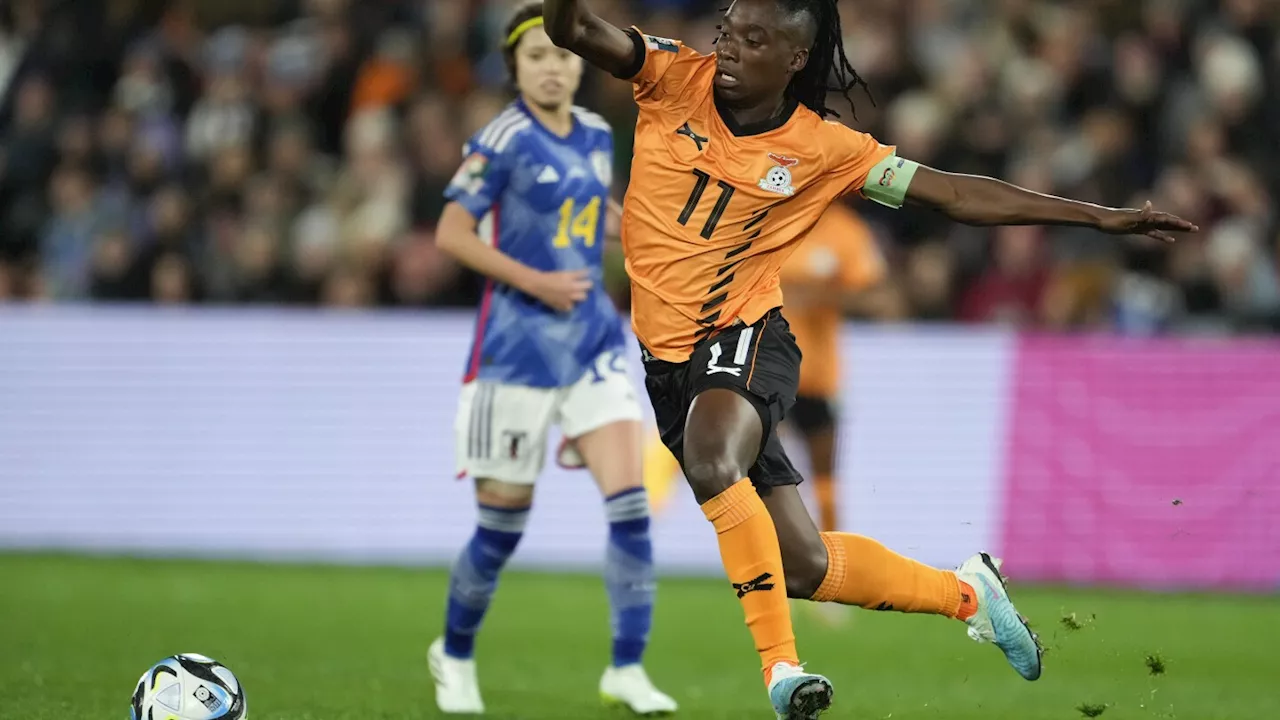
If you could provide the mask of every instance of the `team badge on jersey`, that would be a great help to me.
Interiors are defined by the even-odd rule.
[[[590,162],[599,182],[603,185],[607,187],[611,186],[612,176],[612,158],[608,153],[601,151],[595,151],[590,154]]]
[[[758,185],[761,189],[790,197],[794,192],[792,181],[791,168],[798,164],[798,159],[790,158],[773,153],[768,153],[768,157],[775,165],[767,171],[764,178],[759,181]]]
[[[465,193],[473,195],[482,188],[489,161],[487,157],[481,153],[477,152],[467,157],[450,182],[451,186],[461,189]]]

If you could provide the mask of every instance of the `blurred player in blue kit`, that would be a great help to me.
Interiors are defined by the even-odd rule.
[[[534,484],[544,465],[549,427],[557,423],[566,439],[558,454],[562,465],[588,468],[602,492],[609,527],[605,571],[613,635],[612,662],[599,681],[601,697],[643,715],[674,712],[677,703],[655,688],[640,665],[651,623],[655,587],[647,496],[643,486],[640,409],[627,369],[621,320],[602,285],[602,261],[608,216],[617,210],[609,199],[613,146],[611,127],[602,117],[571,104],[582,75],[582,59],[552,43],[543,29],[541,1],[519,7],[507,25],[503,53],[520,96],[464,146],[464,161],[445,194],[449,200],[436,231],[441,248],[487,278],[455,422],[458,474],[475,478],[478,525],[452,570],[444,634],[431,645],[428,655],[439,709],[447,713],[481,713],[484,708],[477,681],[474,643],[502,569],[518,545],[532,505]]]

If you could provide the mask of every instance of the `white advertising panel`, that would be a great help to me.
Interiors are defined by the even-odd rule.
[[[437,564],[450,562],[473,528],[473,501],[469,484],[454,478],[452,427],[459,384],[472,333],[470,314],[37,308],[0,310],[0,547],[204,556]],[[999,470],[1011,342],[1005,334],[850,327],[845,334],[845,425],[840,473],[844,514],[850,525],[926,562],[948,566],[997,540]],[[605,529],[599,496],[586,473],[566,471],[551,465],[539,483],[532,521],[517,557],[521,565],[591,568],[600,564]],[[714,534],[657,441],[649,449],[648,479],[654,509],[657,560],[666,572],[720,572]],[[639,357],[631,345],[631,361],[639,383]]]

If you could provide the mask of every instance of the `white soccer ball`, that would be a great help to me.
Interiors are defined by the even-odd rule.
[[[208,657],[191,652],[167,657],[149,668],[139,680],[133,695],[131,705],[131,720],[245,720],[247,713],[244,690],[235,676],[228,668]]]

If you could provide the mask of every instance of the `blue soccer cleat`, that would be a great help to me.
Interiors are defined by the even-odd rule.
[[[978,594],[978,611],[967,620],[969,637],[978,642],[991,642],[1001,649],[1010,665],[1025,679],[1033,682],[1041,676],[1043,651],[1037,636],[1018,612],[1010,600],[1004,580],[999,571],[1001,561],[992,559],[987,553],[981,553],[969,559],[956,570],[957,577],[972,586]]]
[[[831,706],[833,691],[831,683],[823,676],[804,672],[801,667],[784,663],[778,663],[773,667],[769,691],[770,699],[778,720],[815,720]]]

